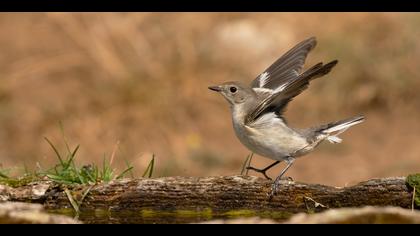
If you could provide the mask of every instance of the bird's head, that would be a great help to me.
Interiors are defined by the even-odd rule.
[[[239,82],[226,82],[224,83],[219,85],[207,87],[211,90],[218,92],[232,105],[236,105],[244,103],[250,99],[254,98],[256,95],[254,91],[250,87]]]

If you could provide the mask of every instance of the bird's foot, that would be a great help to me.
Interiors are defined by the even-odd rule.
[[[290,157],[286,159],[287,165],[282,171],[278,177],[275,180],[273,184],[271,194],[269,195],[270,197],[270,199],[277,193],[279,186],[278,187],[279,183],[283,178],[282,178],[285,173],[292,165],[294,161],[294,158]],[[285,178],[289,179],[288,177]]]
[[[279,181],[275,180],[277,181],[274,181],[271,188],[271,192],[268,195],[269,199],[271,200],[277,193],[279,189]]]
[[[270,200],[276,195],[279,189],[280,185],[280,181],[284,180],[289,181],[293,181],[292,177],[286,176],[278,178],[276,178],[276,179],[273,183],[271,188],[271,192],[268,195]]]
[[[259,169],[249,166],[245,168],[248,170],[252,170],[259,173],[263,174],[266,179],[271,180],[272,180],[271,178],[267,176],[266,171],[268,170],[264,169]]]

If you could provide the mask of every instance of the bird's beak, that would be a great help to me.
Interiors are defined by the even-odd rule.
[[[221,86],[209,86],[208,88],[211,90],[218,92],[220,92],[222,90]]]

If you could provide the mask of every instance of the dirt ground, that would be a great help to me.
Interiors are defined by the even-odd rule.
[[[206,89],[210,85],[232,80],[249,82],[291,47],[307,37],[316,36],[319,44],[309,55],[305,69],[320,61],[340,60],[338,66],[328,75],[313,82],[309,88],[289,104],[286,119],[294,126],[301,128],[329,122],[361,114],[366,115],[366,121],[342,134],[343,144],[324,143],[312,153],[297,160],[287,174],[299,181],[342,186],[375,177],[401,176],[420,171],[420,127],[418,120],[420,113],[420,70],[418,63],[420,56],[420,14],[411,13],[92,13],[4,13],[0,15],[0,80],[0,165],[4,168],[47,168],[58,161],[43,137],[49,137],[63,152],[65,148],[58,123],[62,121],[66,136],[71,146],[81,145],[76,161],[81,165],[91,163],[101,164],[104,157],[109,158],[117,142],[118,147],[114,164],[121,171],[126,160],[134,165],[137,177],[142,174],[153,153],[156,158],[155,176],[179,175],[188,176],[231,175],[240,173],[242,164],[249,152],[234,136],[228,107],[223,98]],[[252,164],[258,167],[269,165],[271,161],[255,155]],[[269,172],[273,177],[281,170],[283,164]]]

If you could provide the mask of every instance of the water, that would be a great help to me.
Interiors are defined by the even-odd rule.
[[[291,213],[248,210],[246,209],[230,211],[214,211],[208,208],[209,209],[199,209],[171,210],[164,211],[160,210],[144,209],[136,211],[116,211],[103,209],[99,209],[87,211],[83,211],[78,215],[71,209],[48,210],[48,212],[52,213],[65,215],[73,217],[81,221],[86,224],[179,224],[204,222],[205,221],[221,219],[231,219],[247,217],[253,217],[257,216],[263,218],[269,218],[280,222],[290,217]]]

